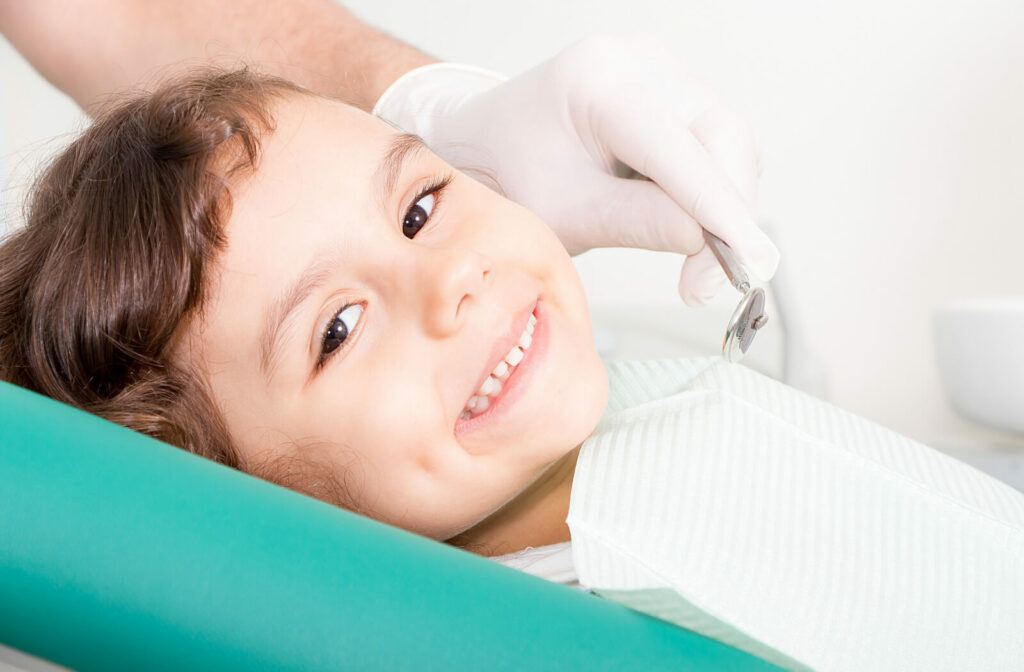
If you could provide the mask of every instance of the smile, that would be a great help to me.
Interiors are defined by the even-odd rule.
[[[475,393],[469,400],[459,416],[461,420],[471,419],[485,412],[500,394],[504,384],[511,376],[532,344],[532,337],[536,323],[536,316],[531,313],[517,343],[494,368]]]

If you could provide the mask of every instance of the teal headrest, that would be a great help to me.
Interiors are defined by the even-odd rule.
[[[667,623],[584,593],[509,569],[469,553],[342,510],[193,455],[15,386],[0,382],[0,642],[80,671],[233,670],[540,670],[774,670],[768,663]]]

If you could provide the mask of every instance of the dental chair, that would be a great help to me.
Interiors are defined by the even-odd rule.
[[[13,385],[0,382],[0,644],[79,671],[236,670],[621,670],[746,671],[779,669],[766,662],[676,626],[585,593],[522,573],[469,553],[348,512],[196,456]]]

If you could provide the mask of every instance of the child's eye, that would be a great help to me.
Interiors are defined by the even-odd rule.
[[[433,193],[429,193],[418,199],[408,212],[403,223],[403,232],[408,238],[412,239],[426,223],[429,218],[434,206],[435,199]]]
[[[322,366],[334,351],[343,346],[345,341],[354,330],[364,310],[363,304],[350,304],[345,306],[333,317],[326,330],[323,337],[321,351],[318,362],[318,368]]]
[[[420,193],[406,214],[403,224],[403,234],[411,239],[425,226],[433,212],[437,199],[435,193],[439,196],[441,191],[451,182],[452,177],[450,176],[440,181],[430,184]]]

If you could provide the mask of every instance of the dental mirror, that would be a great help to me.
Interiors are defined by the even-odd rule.
[[[706,230],[704,236],[714,255],[722,267],[731,283],[743,296],[733,313],[729,322],[722,349],[724,359],[729,362],[737,362],[746,354],[758,330],[766,324],[768,317],[764,311],[765,303],[765,294],[762,288],[751,288],[748,275],[723,240]]]

